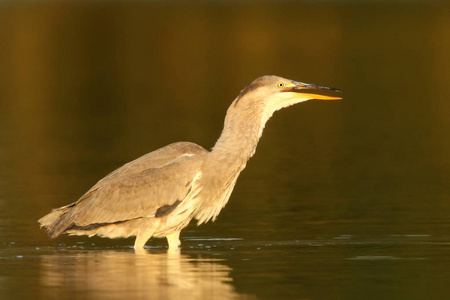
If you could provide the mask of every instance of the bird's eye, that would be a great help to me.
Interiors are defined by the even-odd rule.
[[[278,88],[283,88],[284,87],[284,83],[282,82],[280,82],[277,84]]]

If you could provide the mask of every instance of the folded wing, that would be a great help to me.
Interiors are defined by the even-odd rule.
[[[67,230],[76,229],[87,229],[130,221],[142,218],[160,217],[166,215],[185,199],[191,188],[193,180],[200,170],[204,157],[208,152],[201,147],[192,143],[182,142],[169,145],[145,155],[125,165],[111,173],[97,183],[76,202],[54,210],[38,221],[46,228],[50,237],[54,238]]]

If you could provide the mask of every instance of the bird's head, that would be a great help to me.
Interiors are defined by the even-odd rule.
[[[260,77],[255,80],[244,89],[235,101],[233,105],[237,106],[241,104],[238,102],[245,102],[252,107],[261,109],[261,114],[263,125],[270,118],[275,111],[298,103],[313,99],[320,100],[339,100],[343,98],[319,94],[315,92],[322,90],[327,90],[337,92],[341,92],[340,89],[330,87],[321,85],[299,82],[276,76],[269,75]]]

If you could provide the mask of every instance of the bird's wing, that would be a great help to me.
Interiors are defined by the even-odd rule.
[[[169,145],[147,154],[125,165],[109,174],[98,182],[76,202],[54,210],[39,220],[42,226],[46,227],[50,236],[55,237],[72,226],[87,226],[91,224],[104,224],[130,220],[142,217],[147,217],[166,214],[172,205],[178,201],[182,201],[191,188],[192,182],[198,173],[204,157],[208,152],[203,148],[195,144],[186,142],[181,142]]]
[[[111,223],[135,219],[142,217],[153,217],[157,213],[158,209],[172,205],[177,201],[183,201],[191,188],[192,182],[199,170],[204,157],[196,154],[184,154],[163,167],[144,170],[138,173],[132,173],[127,175],[123,175],[99,184],[78,201],[70,212],[72,216],[72,224],[79,226],[85,226],[98,223]]]

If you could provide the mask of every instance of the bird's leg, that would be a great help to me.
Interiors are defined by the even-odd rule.
[[[151,230],[147,230],[141,231],[139,230],[135,241],[134,248],[135,250],[140,249],[142,249],[147,241],[150,239],[155,231],[156,230],[149,231]]]
[[[143,249],[146,242],[152,237],[156,230],[158,224],[153,223],[150,227],[141,227],[138,231],[137,233],[135,242],[134,247],[135,250],[139,249]]]
[[[168,240],[169,250],[178,250],[181,244],[179,237],[180,233],[180,231],[176,231],[166,236],[167,242]]]

